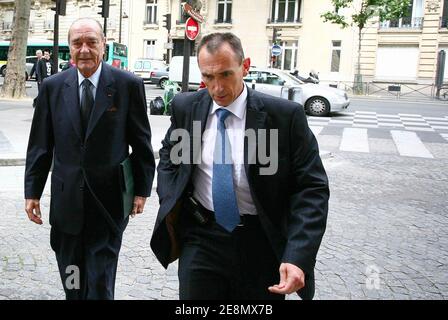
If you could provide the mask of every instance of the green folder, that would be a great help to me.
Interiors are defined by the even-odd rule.
[[[134,192],[134,182],[131,159],[128,156],[125,160],[120,163],[120,170],[119,174],[120,178],[120,184],[122,196],[122,201],[123,217],[126,219],[131,212],[133,208]]]

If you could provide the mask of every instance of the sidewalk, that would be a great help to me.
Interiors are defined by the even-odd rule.
[[[26,152],[34,109],[32,108],[32,98],[19,101],[15,101],[0,99],[0,166],[21,166],[25,164]],[[170,125],[170,117],[166,116],[153,116],[149,115],[149,120],[151,128],[152,138],[152,144],[156,159],[159,159],[159,151],[162,146],[162,142]],[[330,152],[321,150],[321,157],[323,158],[331,156]]]

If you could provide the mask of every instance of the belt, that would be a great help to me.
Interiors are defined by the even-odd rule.
[[[188,197],[189,211],[200,225],[205,225],[212,221],[216,221],[214,212],[207,209],[200,204],[197,200],[192,197]],[[244,215],[240,215],[240,224],[237,225],[237,227],[242,227],[259,223],[259,219],[258,215],[242,214]]]

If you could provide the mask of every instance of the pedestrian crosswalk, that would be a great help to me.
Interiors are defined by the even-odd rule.
[[[356,111],[354,112],[345,112],[332,115],[332,117],[309,117],[308,119],[309,125],[316,126],[341,125],[346,127],[349,126],[357,128],[397,128],[411,131],[432,132],[436,132],[440,131],[448,133],[448,117],[429,117],[416,114],[406,114],[402,113],[394,114],[383,114],[375,112],[361,111]]]
[[[432,135],[423,137],[422,134],[428,135],[428,133],[415,132],[406,130],[391,130],[381,133],[382,138],[376,138],[373,130],[379,129],[359,128],[354,128],[350,127],[342,128],[341,134],[325,134],[323,126],[309,126],[319,142],[320,149],[334,152],[339,151],[348,152],[371,153],[386,153],[393,154],[405,157],[411,157],[431,159],[440,158],[448,159],[448,134],[429,133]]]

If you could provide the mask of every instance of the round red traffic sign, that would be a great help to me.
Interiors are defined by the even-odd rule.
[[[185,26],[185,33],[188,39],[193,41],[194,40],[196,39],[200,32],[200,27],[198,22],[192,18],[191,17],[187,19]]]

